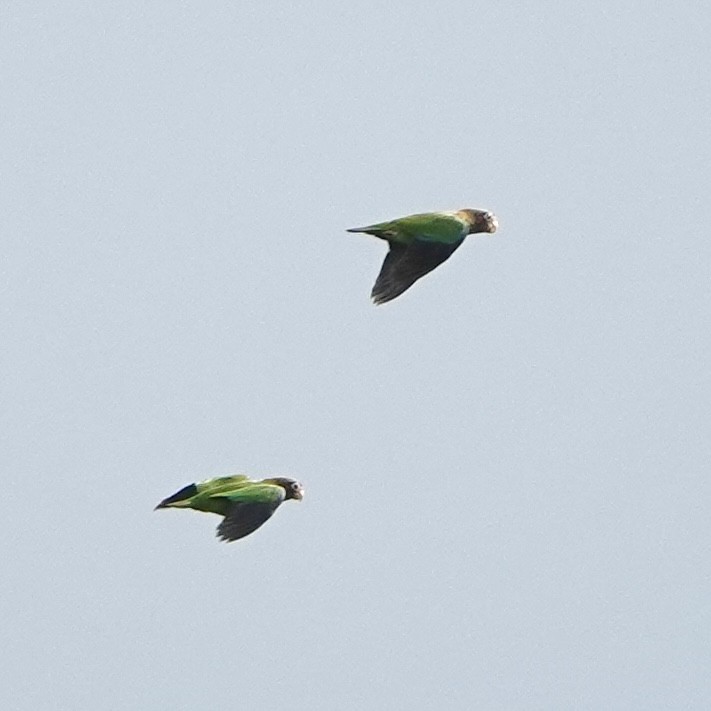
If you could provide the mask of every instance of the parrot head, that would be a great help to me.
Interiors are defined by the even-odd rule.
[[[498,227],[498,222],[496,217],[492,212],[474,209],[462,209],[455,214],[467,221],[470,225],[469,234],[478,233],[495,233]]]
[[[303,499],[304,489],[300,482],[286,477],[277,477],[267,480],[271,483],[276,484],[284,488],[286,494],[285,499],[294,499],[299,501]]]

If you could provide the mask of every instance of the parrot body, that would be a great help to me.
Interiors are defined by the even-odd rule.
[[[214,513],[224,517],[217,529],[217,534],[220,539],[227,541],[237,540],[253,532],[271,517],[282,502],[288,499],[302,500],[303,496],[303,488],[299,482],[285,477],[278,477],[254,481],[243,475],[235,475],[216,478],[188,485],[176,493],[160,502],[155,508],[188,508],[204,512]]]
[[[477,233],[494,233],[498,225],[496,217],[488,211],[464,209],[454,212],[442,212],[420,213],[364,227],[347,229],[348,232],[367,233],[389,242],[389,250],[370,296],[376,304],[384,303],[397,297],[409,288],[420,278],[448,259],[463,242],[467,235]]]

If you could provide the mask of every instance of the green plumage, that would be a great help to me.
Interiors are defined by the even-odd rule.
[[[271,517],[282,502],[288,499],[302,500],[304,490],[298,481],[283,477],[278,477],[255,481],[244,475],[236,475],[212,479],[188,485],[176,493],[160,502],[155,508],[189,508],[199,511],[218,514],[224,517],[217,530],[218,536],[224,540],[232,541],[244,537],[255,530]]]
[[[346,231],[367,233],[388,241],[389,250],[372,291],[371,296],[376,304],[387,302],[399,296],[420,278],[449,258],[469,234],[485,232],[492,233],[497,229],[497,219],[491,212],[469,209],[463,209],[456,212],[442,212],[420,213],[360,228],[352,228]]]
[[[410,245],[416,240],[420,240],[445,244],[454,244],[463,238],[468,232],[469,225],[465,221],[451,213],[421,213],[361,228],[351,228],[348,232],[363,232],[405,245]]]

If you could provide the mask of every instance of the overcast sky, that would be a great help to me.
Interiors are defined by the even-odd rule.
[[[9,711],[262,710],[266,711],[707,709],[711,692],[709,350],[711,262],[710,9],[703,3],[430,2],[6,2],[0,8],[0,292],[2,378],[0,444],[5,493],[0,504],[2,648],[0,707]],[[386,249],[379,240],[344,229],[420,211],[487,208],[499,216],[499,233],[470,238],[451,259],[392,303],[375,308],[368,297]],[[188,511],[151,511],[157,502],[191,481],[237,472],[298,477],[307,489],[303,503],[287,502],[259,532],[228,546],[215,540],[217,517]]]

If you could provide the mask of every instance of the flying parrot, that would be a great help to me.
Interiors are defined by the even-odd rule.
[[[477,233],[494,233],[499,225],[494,213],[476,209],[462,209],[455,212],[436,212],[416,214],[364,227],[347,229],[348,232],[371,234],[389,242],[389,249],[370,296],[376,304],[384,303],[399,296],[421,278],[449,258],[462,243],[467,235]]]
[[[293,479],[282,477],[277,477],[254,481],[243,475],[235,475],[210,479],[188,485],[176,493],[160,502],[154,509],[173,508],[187,508],[205,512],[215,513],[224,517],[217,529],[217,535],[221,540],[232,541],[242,538],[256,530],[271,517],[282,502],[288,499],[302,500],[304,491],[302,485]]]

